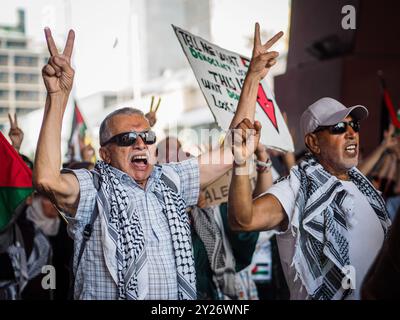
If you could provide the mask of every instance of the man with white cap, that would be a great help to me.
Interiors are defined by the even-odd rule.
[[[367,271],[381,247],[390,224],[383,199],[368,180],[356,168],[358,162],[360,121],[366,118],[368,114],[367,108],[359,105],[347,108],[333,98],[322,98],[308,107],[301,117],[301,128],[305,143],[310,153],[297,166],[293,167],[288,176],[274,185],[264,194],[253,200],[251,196],[251,189],[247,175],[233,175],[229,195],[229,215],[231,226],[239,230],[276,230],[278,234],[277,238],[281,261],[292,299],[358,299],[362,281]],[[236,168],[242,166],[235,163]]]

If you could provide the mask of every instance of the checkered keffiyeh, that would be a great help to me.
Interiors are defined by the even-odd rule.
[[[345,208],[349,197],[340,180],[330,174],[312,157],[308,157],[292,169],[290,175],[290,183],[293,188],[299,188],[299,192],[296,198],[294,216],[298,216],[298,226],[295,251],[293,262],[297,273],[311,298],[321,300],[337,298],[344,298],[351,293],[350,289],[346,290],[342,287],[342,281],[344,277],[343,268],[351,264],[349,256],[349,244],[346,236],[348,229]],[[384,201],[372,185],[355,167],[348,172],[351,180],[366,198],[381,222],[385,235],[390,225]]]
[[[120,180],[106,163],[98,161],[95,169],[101,176],[101,187],[98,193],[97,203],[99,207],[99,212],[107,223],[106,237],[107,245],[115,248],[117,264],[110,266],[112,274],[116,275],[119,299],[144,299],[149,292],[146,246],[143,229],[137,211],[127,212],[129,199]],[[173,182],[166,177],[161,177],[160,190],[165,202],[165,213],[167,217],[171,233],[177,271],[178,287],[178,299],[196,299],[194,260],[192,253],[189,222],[186,211],[186,205],[183,199],[173,188]]]
[[[191,213],[193,220],[194,229],[204,244],[211,269],[213,272],[213,277],[218,289],[225,295],[232,299],[238,299],[238,292],[236,279],[235,260],[230,245],[229,245],[224,232],[222,220],[220,216],[219,206],[214,206],[216,207],[205,208],[193,207]]]

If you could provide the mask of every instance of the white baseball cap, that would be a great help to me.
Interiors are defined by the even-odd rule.
[[[300,120],[301,131],[303,135],[303,137],[310,133],[314,132],[318,127],[323,126],[329,126],[334,125],[344,120],[350,113],[354,120],[361,120],[365,119],[368,115],[368,110],[364,106],[360,105],[353,106],[348,108],[336,100],[328,97],[325,97],[318,100],[307,108],[303,113]]]

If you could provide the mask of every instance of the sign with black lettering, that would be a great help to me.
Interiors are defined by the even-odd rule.
[[[206,203],[206,207],[215,206],[228,201],[229,187],[231,181],[232,169],[231,169],[217,179],[206,187],[206,188],[202,190],[205,194]],[[250,176],[252,187],[254,189],[256,181],[256,172],[255,168],[251,170],[252,174]]]
[[[238,54],[219,47],[203,39],[177,27],[173,26],[175,33],[190,64],[201,89],[218,125],[224,130],[227,131],[236,110],[245,76],[249,65],[250,60]],[[259,85],[255,117],[262,125],[261,142],[269,148],[293,152],[294,148],[292,138],[277,104],[274,97],[265,80],[262,80]]]

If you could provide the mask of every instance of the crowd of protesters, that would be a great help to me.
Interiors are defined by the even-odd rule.
[[[370,155],[361,157],[359,144],[360,124],[368,115],[368,110],[363,106],[346,107],[334,99],[323,97],[308,107],[299,120],[306,149],[296,155],[268,149],[259,142],[261,125],[254,119],[258,85],[275,63],[278,55],[271,47],[283,34],[279,33],[265,43],[261,43],[259,25],[256,24],[253,53],[236,112],[223,142],[196,157],[184,151],[179,140],[171,136],[158,142],[152,129],[157,120],[155,110],[145,114],[134,108],[118,109],[105,117],[100,127],[100,161],[92,162],[95,151],[90,144],[81,149],[83,161],[61,164],[61,128],[64,111],[73,85],[74,71],[70,65],[75,33],[70,30],[63,54],[59,53],[49,29],[44,30],[51,59],[43,68],[43,78],[48,93],[34,164],[26,156],[20,155],[33,171],[34,193],[28,198],[12,224],[0,233],[0,299],[129,299],[172,300],[265,299],[374,299],[399,297],[399,259],[400,155],[400,142],[392,125],[388,129],[381,144]],[[212,181],[232,169],[228,201],[212,206],[206,206],[204,190]],[[11,115],[9,138],[18,153],[23,139],[23,132]],[[55,288],[44,288],[42,268],[49,265],[54,266],[56,273]],[[250,174],[254,165],[256,172],[255,185],[251,184]],[[261,277],[256,273],[264,267],[269,273]],[[221,161],[209,161],[217,156]]]

